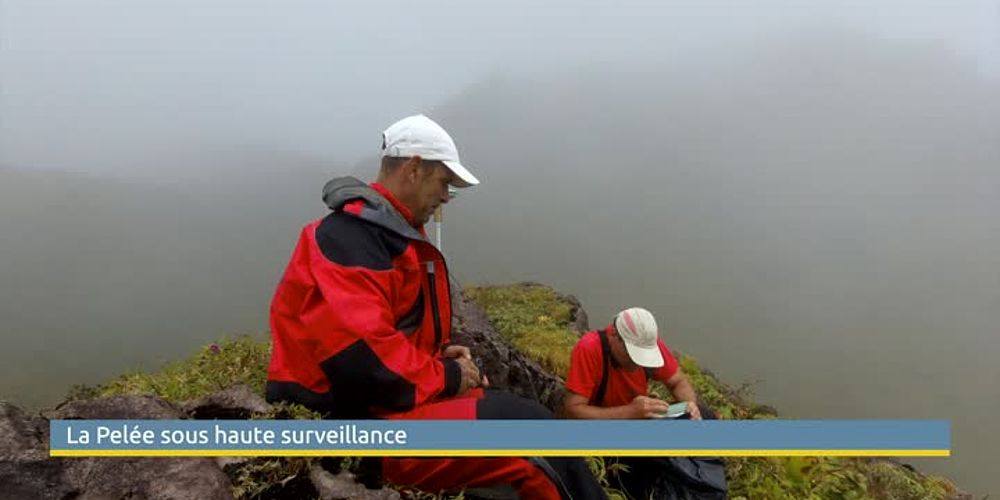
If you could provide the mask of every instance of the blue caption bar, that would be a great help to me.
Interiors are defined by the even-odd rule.
[[[396,421],[380,420],[344,421],[330,420],[54,420],[50,422],[50,452],[52,456],[171,456],[267,455],[383,455],[388,456],[453,455],[486,456],[525,454],[544,455],[730,455],[948,456],[950,452],[950,422],[932,420],[760,420],[744,421],[568,420]]]

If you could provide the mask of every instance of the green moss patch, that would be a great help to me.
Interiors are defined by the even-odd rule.
[[[246,384],[259,394],[263,394],[270,354],[270,341],[247,336],[240,336],[204,346],[192,356],[185,360],[168,363],[157,371],[150,373],[136,370],[113,379],[97,391],[98,396],[125,395],[155,395],[172,402],[179,402],[210,394],[237,384]]]
[[[578,338],[570,326],[572,321],[572,305],[567,302],[552,288],[536,284],[517,284],[506,286],[467,287],[464,294],[483,308],[500,335],[520,351],[540,364],[552,373],[565,378],[568,371],[571,351]]]

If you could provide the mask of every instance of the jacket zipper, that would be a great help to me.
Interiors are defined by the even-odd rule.
[[[437,293],[436,273],[434,269],[434,260],[426,262],[429,279],[430,280],[429,287],[431,294],[431,302],[435,335],[435,351],[440,351],[441,347],[443,334]],[[437,256],[438,260],[441,264],[441,270],[444,274],[446,288],[446,292],[450,298],[450,278],[444,256],[435,246],[426,241],[423,241],[432,251]],[[454,304],[452,303],[452,312],[453,313]],[[449,325],[451,320],[449,316]]]
[[[443,253],[426,239],[426,236],[416,237],[406,231],[402,231],[392,224],[373,216],[367,216],[362,215],[361,218],[367,220],[399,235],[417,244],[427,245],[437,257],[441,264],[441,269],[444,273],[446,288],[450,298],[450,281]],[[431,302],[433,318],[433,324],[435,332],[435,343],[434,347],[436,351],[440,351],[443,335],[438,301],[434,265],[434,260],[426,262],[429,281],[429,289],[431,297]],[[391,205],[391,201],[385,201]]]
[[[438,301],[436,279],[433,260],[426,263],[429,282],[429,287],[432,311],[432,315],[435,337],[434,345],[435,351],[439,351],[441,347],[442,337],[442,331],[439,308]]]

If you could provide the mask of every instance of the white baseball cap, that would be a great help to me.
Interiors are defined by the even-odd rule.
[[[658,329],[654,316],[647,310],[636,306],[622,311],[615,316],[614,325],[625,346],[630,358],[639,366],[651,368],[658,368],[664,366],[664,359],[657,345],[658,335]]]
[[[383,133],[383,149],[382,156],[406,158],[420,155],[421,159],[443,162],[459,179],[454,185],[458,187],[467,187],[479,184],[479,180],[464,167],[460,162],[456,145],[448,133],[438,124],[426,116],[420,114],[404,118],[389,126]]]

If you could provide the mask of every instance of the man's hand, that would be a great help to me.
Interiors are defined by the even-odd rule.
[[[701,420],[702,418],[698,405],[692,401],[687,401],[688,408],[688,412],[691,420]]]
[[[488,381],[485,376],[482,376],[477,365],[469,358],[463,357],[459,357],[455,359],[461,368],[462,373],[462,377],[458,392],[459,395],[464,393],[474,388],[488,386]]]
[[[461,359],[472,360],[471,352],[468,347],[456,345],[450,345],[445,348],[442,354],[445,358]],[[488,387],[489,385],[488,379],[485,374],[480,373],[477,365],[473,362],[473,366],[479,374],[479,380],[478,385],[473,385],[465,389],[460,386],[459,394],[460,394],[471,388],[480,386],[483,387]],[[463,380],[465,377],[465,370],[463,367]]]
[[[464,346],[456,345],[448,345],[444,350],[442,354],[446,358],[461,358],[472,359],[471,352],[469,348]]]
[[[654,415],[666,413],[669,406],[665,401],[640,395],[635,397],[629,405],[631,410],[632,418],[654,418]]]

